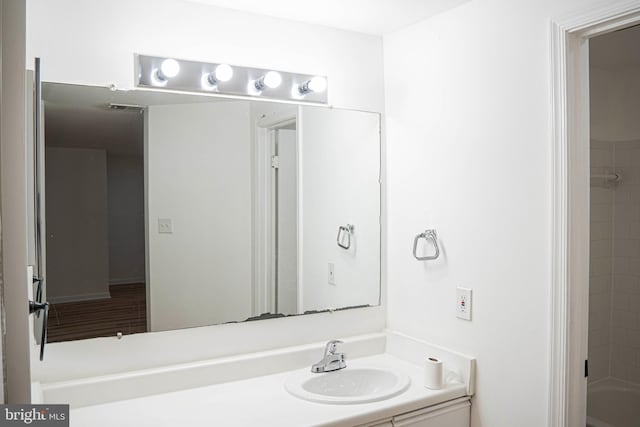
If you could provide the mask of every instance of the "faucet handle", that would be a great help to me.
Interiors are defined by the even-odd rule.
[[[344,342],[340,340],[332,340],[327,343],[325,350],[325,355],[333,355],[336,353],[337,349],[337,344],[341,344]]]

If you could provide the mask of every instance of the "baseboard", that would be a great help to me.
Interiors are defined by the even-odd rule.
[[[104,299],[108,299],[111,297],[109,292],[100,292],[102,293],[84,294],[72,295],[66,296],[52,297],[48,297],[48,302],[52,304],[56,304],[63,303],[84,301]]]
[[[145,278],[143,277],[135,277],[133,278],[110,279],[109,281],[109,285],[127,285],[141,283],[145,283]]]

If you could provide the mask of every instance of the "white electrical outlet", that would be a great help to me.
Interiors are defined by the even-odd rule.
[[[158,233],[162,233],[169,234],[173,233],[172,222],[173,221],[169,218],[159,218],[158,221]]]
[[[456,290],[456,317],[466,320],[471,320],[472,298],[472,290],[468,288],[464,288],[458,287]]]
[[[334,263],[329,263],[328,266],[328,283],[331,285],[336,285],[335,276],[335,267]]]

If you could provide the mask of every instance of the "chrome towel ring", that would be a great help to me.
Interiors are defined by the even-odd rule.
[[[414,240],[413,249],[413,255],[416,259],[420,261],[429,260],[436,260],[439,256],[440,252],[437,240],[437,235],[435,229],[429,229],[421,233],[416,236]],[[434,255],[421,257],[417,255],[417,248],[419,240],[423,238],[432,242],[434,246],[435,250]]]

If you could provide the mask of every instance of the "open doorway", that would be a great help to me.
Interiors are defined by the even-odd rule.
[[[136,106],[109,104],[92,105],[88,99],[75,99],[73,91],[59,90],[56,85],[44,83],[44,101],[46,218],[47,298],[51,304],[47,341],[54,342],[146,332],[144,181],[144,110]]]
[[[591,38],[589,50],[590,138],[590,254],[588,351],[589,371],[587,393],[587,425],[595,427],[606,425],[619,427],[636,426],[640,417],[640,294],[640,119],[640,25]]]
[[[265,254],[269,256],[256,256],[256,288],[254,292],[254,316],[299,314],[299,304],[300,296],[298,258],[299,227],[298,214],[299,199],[298,170],[298,153],[297,110],[293,108],[266,114],[258,121],[255,149],[256,170],[255,174],[256,200],[254,216],[256,220],[258,241],[256,248],[259,254]]]
[[[591,220],[615,224],[615,199],[613,193],[630,181],[616,170],[615,155],[609,160],[604,152],[591,152],[592,148],[605,151],[614,147],[599,144],[608,141],[592,141],[599,123],[590,121],[590,114],[599,114],[591,109],[599,96],[590,75],[590,44],[597,46],[600,37],[611,37],[640,23],[640,4],[625,3],[604,5],[594,9],[586,7],[557,21],[552,21],[551,30],[552,52],[552,125],[553,142],[552,281],[550,398],[549,426],[586,426],[636,425],[638,416],[628,420],[609,420],[617,424],[594,417],[594,396],[588,396],[590,387],[603,375],[603,365],[605,375],[611,372],[610,322],[613,304],[610,291],[616,287],[613,267],[616,235],[630,241],[629,229],[602,226],[592,227]],[[608,390],[603,393],[609,403],[632,398],[625,410],[637,411],[638,394],[622,396]],[[590,302],[609,310],[590,319]],[[604,318],[605,325],[591,335],[589,329],[594,327],[597,316]],[[600,265],[594,265],[592,255],[607,259]],[[611,205],[591,210],[591,199],[601,205]],[[604,298],[590,298],[590,290],[603,294]],[[607,362],[589,360],[598,352],[596,358],[609,357]],[[605,86],[605,93],[618,83],[609,82]],[[587,418],[588,406],[592,407]],[[600,277],[593,281],[595,273]],[[596,163],[591,163],[592,156]]]

